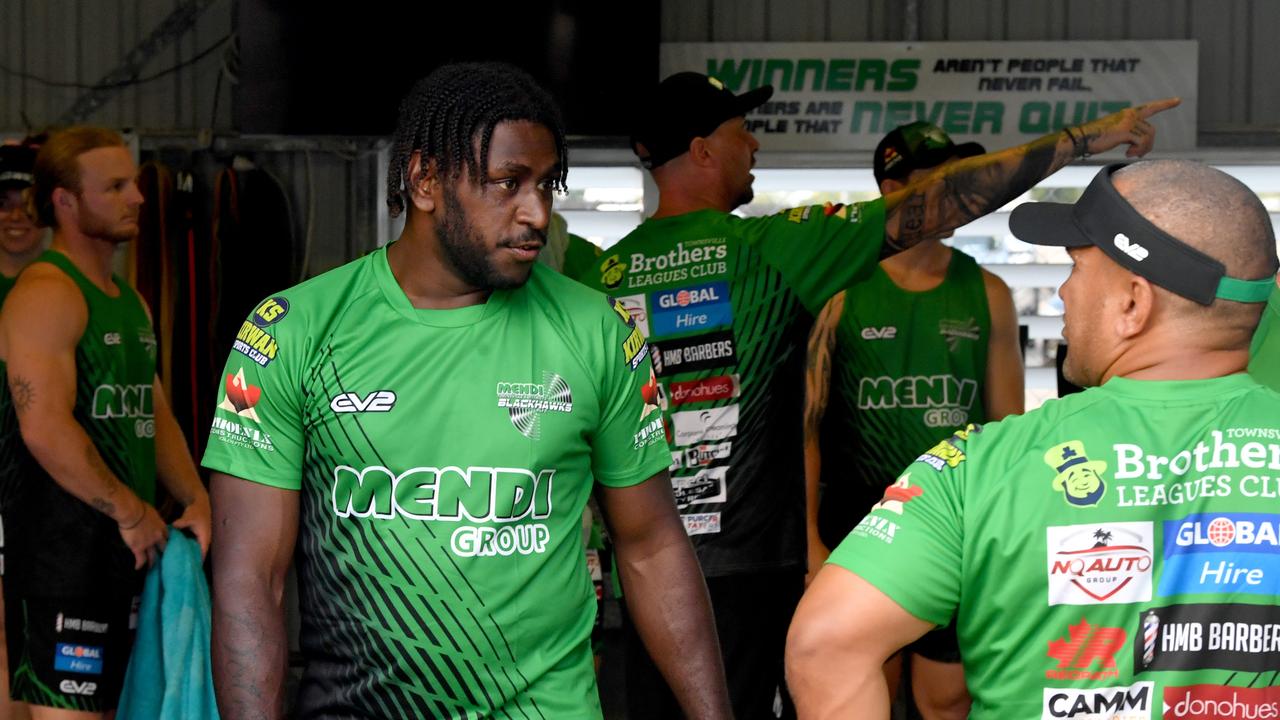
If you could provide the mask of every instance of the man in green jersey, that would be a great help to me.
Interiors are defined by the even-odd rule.
[[[0,314],[0,355],[8,380],[0,395],[0,467],[12,498],[4,503],[6,624],[12,697],[30,704],[33,717],[103,717],[115,708],[132,645],[143,571],[163,549],[168,531],[153,505],[157,479],[186,507],[174,527],[190,528],[207,549],[210,532],[209,500],[155,372],[155,339],[147,310],[136,292],[111,271],[115,249],[138,235],[137,213],[143,199],[135,184],[136,166],[119,133],[96,127],[73,127],[54,134],[41,148],[34,163],[33,203],[40,225],[53,227],[52,247],[21,273]]]
[[[832,297],[817,318],[809,339],[805,419],[809,580],[820,568],[833,548],[843,539],[897,477],[897,472],[921,451],[970,422],[984,422],[1023,412],[1024,380],[1016,314],[1008,286],[966,254],[942,244],[949,230],[882,261],[869,278]],[[986,152],[978,143],[955,144],[942,129],[921,120],[896,128],[882,139],[873,154],[873,173],[883,196],[921,180],[934,168]],[[925,720],[966,717],[969,705],[953,627],[927,635],[910,648],[911,687],[915,703]],[[905,659],[902,652],[885,665],[889,686],[895,688]]]
[[[1130,154],[1145,154],[1154,141],[1145,118],[1178,102],[1169,100],[1130,109],[1019,147],[955,162],[882,199],[847,207],[801,207],[765,217],[741,218],[729,212],[751,200],[754,158],[759,145],[745,126],[744,115],[771,97],[768,86],[736,96],[717,79],[688,71],[666,78],[646,100],[635,127],[633,146],[659,188],[656,214],[610,249],[583,282],[616,295],[625,307],[644,311],[669,434],[675,496],[708,582],[737,718],[774,717],[774,703],[787,701],[782,686],[782,660],[787,623],[802,591],[806,564],[802,418],[804,348],[813,317],[834,294],[869,275],[881,259],[994,210],[1079,155],[1128,144]],[[630,713],[638,717],[670,717],[671,707],[650,671],[628,669]]]
[[[788,680],[806,717],[886,717],[889,702],[880,666],[889,655],[935,626],[955,620],[975,719],[1086,718],[1240,718],[1272,715],[1280,698],[1280,517],[1280,395],[1245,375],[1249,344],[1278,267],[1275,240],[1266,209],[1246,187],[1221,171],[1190,161],[1155,161],[1104,167],[1075,205],[1028,202],[1012,213],[1011,229],[1022,241],[1067,247],[1075,265],[1062,289],[1068,380],[1090,389],[985,427],[972,425],[920,455],[832,555],[798,607],[788,642]]]
[[[621,305],[535,262],[544,243],[554,191],[563,189],[567,170],[565,140],[555,103],[525,72],[499,63],[442,66],[418,84],[403,103],[387,182],[392,214],[407,211],[405,231],[391,246],[263,301],[245,322],[228,360],[204,465],[215,471],[212,490],[218,536],[214,549],[214,675],[222,718],[281,716],[286,645],[281,588],[296,545],[304,668],[295,716],[573,719],[601,717],[589,645],[596,600],[583,558],[581,521],[588,496],[595,489],[615,543],[621,576],[649,646],[690,718],[728,718],[728,701],[705,587],[672,500],[664,435],[645,340]]]
[[[1280,286],[1273,290],[1262,319],[1252,342],[1249,371],[1258,381],[1280,391]]]

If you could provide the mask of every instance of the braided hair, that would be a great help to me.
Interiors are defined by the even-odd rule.
[[[440,67],[418,82],[401,103],[398,126],[394,137],[387,180],[387,202],[392,218],[405,211],[408,187],[413,179],[407,177],[412,154],[420,151],[424,170],[428,158],[435,159],[439,174],[454,179],[461,177],[464,167],[473,183],[481,183],[487,170],[490,143],[495,126],[504,121],[530,121],[544,126],[553,133],[560,167],[553,189],[565,191],[568,166],[565,135],[558,108],[548,92],[539,86],[526,72],[506,63],[453,63]],[[478,153],[474,144],[479,139]]]

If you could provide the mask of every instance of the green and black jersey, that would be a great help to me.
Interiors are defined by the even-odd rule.
[[[653,400],[648,348],[627,312],[604,296],[539,265],[524,287],[494,292],[485,303],[453,310],[414,309],[391,273],[385,249],[379,251],[263,301],[243,324],[228,360],[204,463],[209,469],[301,493],[297,556],[305,666],[297,707],[298,717],[578,719],[601,716],[589,641],[596,599],[583,555],[581,520],[593,483],[616,487],[639,484],[668,466],[661,416]]]
[[[901,289],[880,266],[869,279],[846,290],[832,350],[832,381],[822,429],[822,470],[823,492],[818,524],[825,543],[834,548],[879,499],[901,470],[923,451],[968,423],[987,420],[983,402],[990,331],[990,313],[981,269],[970,256],[953,249],[944,281],[931,290],[916,292]]]
[[[7,552],[6,586],[48,597],[78,597],[91,593],[134,592],[139,588],[120,584],[134,582],[133,557],[120,538],[113,520],[63,490],[29,453],[19,434],[10,387],[17,379],[0,385],[0,484],[8,496],[3,505]],[[139,296],[120,276],[112,277],[119,294],[112,298],[84,276],[64,254],[48,250],[35,261],[55,266],[72,279],[83,294],[88,310],[88,322],[75,351],[76,377],[74,420],[84,429],[112,473],[146,502],[154,502],[156,467],[153,397],[156,346],[153,331]],[[115,545],[109,554],[112,561],[76,548],[89,537],[103,537]]]
[[[803,439],[802,424],[806,340],[814,317],[830,297],[875,269],[881,251],[885,212],[882,200],[845,207],[801,207],[764,217],[746,219],[711,209],[647,221],[609,250],[593,270],[579,280],[616,296],[649,338],[670,445],[675,495],[706,575],[712,576],[803,567],[805,560]]]
[[[1280,390],[1280,288],[1276,288],[1271,294],[1252,342],[1248,371],[1258,381],[1276,390]]]

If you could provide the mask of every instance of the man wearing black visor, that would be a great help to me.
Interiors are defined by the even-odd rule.
[[[1263,708],[1280,656],[1280,576],[1276,477],[1280,476],[1280,395],[1245,375],[1249,345],[1277,271],[1276,243],[1266,209],[1246,187],[1221,171],[1189,161],[1154,161],[1104,167],[1076,204],[1028,203],[1015,209],[1009,225],[1024,242],[1067,247],[1075,266],[1060,291],[1065,307],[1064,335],[1070,342],[1066,377],[1091,389],[983,428],[969,427],[920,456],[834,554],[806,593],[791,628],[787,658],[789,684],[803,716],[835,717],[853,707],[864,717],[884,717],[889,700],[879,670],[884,659],[937,624],[956,623],[976,720],[1095,716],[1156,717],[1165,707],[1186,718],[1223,698]]]

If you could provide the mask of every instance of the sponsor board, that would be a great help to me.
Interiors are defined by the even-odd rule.
[[[729,469],[727,466],[704,469],[692,476],[672,476],[671,481],[677,506],[681,508],[698,504],[727,502],[726,476]]]
[[[1280,607],[1273,605],[1229,604],[1187,604],[1152,608],[1138,612],[1135,622],[1142,642],[1134,642],[1134,674],[1153,671],[1217,669],[1250,672],[1269,672],[1280,668]]]
[[[1051,680],[1098,680],[1120,677],[1115,658],[1125,644],[1128,636],[1124,629],[1094,625],[1082,618],[1080,623],[1069,626],[1064,638],[1049,641],[1047,656],[1058,661],[1055,667],[1046,671],[1045,678]]]
[[[675,374],[733,366],[737,361],[733,332],[728,330],[706,333],[690,337],[650,343],[653,365],[657,376],[663,377]]]
[[[1069,688],[1044,688],[1042,720],[1152,720],[1152,710],[1155,704],[1155,694],[1154,683],[1144,682],[1125,687],[1116,687],[1081,689]]]
[[[1163,720],[1259,720],[1280,718],[1280,686],[1256,688],[1203,685],[1165,687],[1163,693]]]
[[[717,534],[721,532],[721,512],[713,513],[696,513],[686,514],[681,516],[687,535],[691,536],[709,534]]]
[[[1164,562],[1159,589],[1162,596],[1190,593],[1246,593],[1272,596],[1280,594],[1280,515],[1256,513],[1220,513],[1216,514],[1192,514],[1181,519],[1164,522]]]
[[[1123,522],[1047,528],[1048,605],[1121,604],[1150,601],[1152,595],[1154,531],[1152,522]]]
[[[722,440],[736,435],[739,418],[739,405],[734,404],[721,407],[677,412],[670,414],[674,427],[674,446],[684,446],[709,441]]]
[[[736,398],[740,396],[740,386],[738,374],[716,376],[698,380],[679,382],[670,382],[665,395],[667,402],[671,407],[700,402],[711,402]]]
[[[704,330],[731,324],[733,316],[729,296],[728,282],[720,281],[710,283],[656,292],[652,294],[652,326],[657,337]]]

